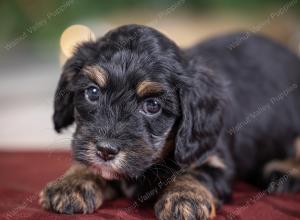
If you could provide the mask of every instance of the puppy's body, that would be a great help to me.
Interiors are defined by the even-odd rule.
[[[295,157],[295,141],[300,132],[300,91],[299,87],[300,79],[300,61],[298,57],[287,49],[269,39],[255,35],[244,41],[235,48],[229,48],[228,45],[237,40],[242,38],[242,34],[233,34],[209,40],[187,50],[187,54],[190,60],[197,60],[199,66],[203,65],[212,69],[214,74],[218,75],[226,84],[229,98],[226,107],[226,112],[224,115],[224,126],[222,135],[220,137],[227,148],[231,152],[238,175],[253,181],[254,177],[261,174],[261,169],[264,164],[271,160]]]
[[[279,45],[263,37],[253,36],[243,42],[235,48],[228,47],[239,38],[239,34],[224,36],[207,41],[186,50],[181,50],[170,40],[158,32],[150,28],[136,25],[127,25],[110,32],[96,42],[85,43],[79,47],[75,54],[66,64],[56,93],[54,121],[57,132],[75,121],[77,126],[72,145],[75,159],[87,168],[74,169],[61,180],[49,184],[42,193],[41,202],[45,208],[64,213],[91,212],[99,207],[108,194],[124,194],[134,198],[140,205],[155,200],[155,212],[158,219],[207,219],[215,216],[215,207],[230,198],[232,181],[236,175],[260,184],[267,184],[287,173],[293,175],[279,187],[274,187],[269,191],[300,191],[299,164],[296,151],[300,149],[295,141],[299,133],[299,116],[300,104],[297,100],[300,94],[298,87],[300,80],[300,62],[298,57]],[[109,180],[118,179],[117,184]],[[277,158],[283,161],[272,161]]]

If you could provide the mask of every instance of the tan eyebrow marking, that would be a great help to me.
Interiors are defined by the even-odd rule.
[[[95,65],[93,66],[87,66],[83,68],[83,72],[92,80],[96,82],[99,86],[103,87],[107,84],[108,78],[107,73],[100,67]]]
[[[140,96],[142,96],[146,94],[151,93],[160,92],[164,90],[164,89],[163,85],[157,82],[147,81],[144,81],[140,82],[137,86],[137,94]]]

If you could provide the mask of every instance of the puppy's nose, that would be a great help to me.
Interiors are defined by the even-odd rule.
[[[112,148],[100,146],[97,146],[97,154],[99,157],[105,161],[108,161],[114,159],[117,154],[118,154],[119,150]]]

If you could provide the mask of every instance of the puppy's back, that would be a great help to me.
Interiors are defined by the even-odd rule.
[[[186,50],[187,55],[189,60],[192,60],[199,65],[205,65],[212,69],[214,74],[226,81],[230,95],[229,100],[224,118],[225,122],[225,128],[224,133],[227,139],[234,140],[231,145],[238,169],[245,176],[253,172],[264,163],[274,158],[283,158],[288,157],[291,151],[291,146],[296,136],[300,134],[300,60],[298,56],[283,46],[265,37],[253,34],[249,36],[244,33],[235,33],[214,38],[203,42],[193,47]]]

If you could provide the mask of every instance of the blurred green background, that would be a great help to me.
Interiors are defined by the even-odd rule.
[[[169,0],[76,0],[10,0],[2,0],[0,4],[0,25],[3,29],[0,33],[0,43],[4,45],[17,38],[25,31],[29,28],[47,17],[47,14],[51,13],[68,3],[70,4],[64,8],[62,12],[48,20],[47,24],[41,26],[22,43],[29,44],[38,44],[52,48],[57,45],[57,40],[65,28],[74,23],[87,23],[92,20],[108,20],[113,17],[122,17],[122,14],[126,14],[127,19],[133,18],[131,21],[138,23],[143,20],[143,13],[145,12],[154,16],[161,11],[166,9],[179,1]],[[248,19],[254,22],[262,19],[274,10],[277,10],[290,2],[296,2],[288,11],[289,16],[293,15],[298,16],[300,13],[300,3],[296,0],[292,1],[282,0],[253,0],[249,1],[237,0],[185,0],[176,12],[180,14],[184,13],[193,16],[200,16],[204,14],[214,13],[221,14],[228,14],[228,16],[236,15],[240,19]]]

